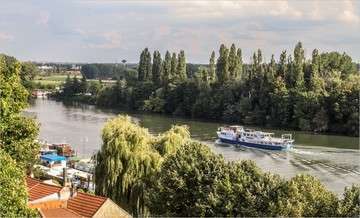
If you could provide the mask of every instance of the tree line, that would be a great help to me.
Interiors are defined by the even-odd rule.
[[[299,41],[291,54],[284,49],[277,61],[273,54],[269,62],[265,62],[261,49],[253,53],[250,64],[244,64],[242,57],[242,51],[233,44],[228,49],[223,43],[220,47],[218,57],[213,50],[210,56],[208,65],[196,66],[196,72],[189,73],[184,50],[177,53],[166,52],[163,60],[159,51],[154,51],[152,56],[147,47],[142,51],[137,71],[136,81],[123,79],[118,81],[113,87],[104,86],[91,98],[91,102],[103,106],[149,111],[159,113],[215,120],[252,125],[319,132],[329,132],[355,136],[359,136],[359,102],[360,80],[357,66],[346,53],[341,54],[337,52],[319,52],[316,48],[312,52],[312,59],[306,59],[303,46]]]
[[[107,122],[102,131],[103,144],[100,150],[96,155],[95,177],[96,193],[111,198],[134,216],[199,217],[250,217],[265,217],[274,216],[297,217],[332,217],[337,216],[354,217],[360,214],[360,187],[356,185],[346,188],[343,197],[339,198],[325,187],[319,180],[309,175],[298,175],[288,180],[283,179],[279,175],[263,172],[251,161],[226,162],[221,155],[214,154],[208,146],[191,140],[188,128],[184,126],[174,126],[169,130],[157,136],[151,135],[148,130],[139,126],[129,116],[120,116]]]

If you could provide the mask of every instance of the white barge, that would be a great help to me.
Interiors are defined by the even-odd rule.
[[[245,129],[241,126],[228,126],[226,127],[220,127],[217,132],[218,137],[221,142],[231,144],[263,149],[274,150],[285,150],[290,149],[293,145],[294,141],[291,134],[282,134],[280,138],[274,137],[274,133],[263,132],[261,131],[257,131],[250,129]]]

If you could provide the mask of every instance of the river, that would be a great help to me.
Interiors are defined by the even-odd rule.
[[[271,151],[247,148],[236,148],[232,146],[224,146],[215,144],[216,134],[216,129],[224,123],[206,122],[160,115],[135,113],[103,109],[97,108],[96,106],[80,104],[72,104],[68,105],[60,102],[44,99],[36,99],[26,111],[26,113],[37,118],[40,123],[40,134],[39,138],[51,142],[68,142],[74,147],[80,157],[89,157],[97,151],[101,146],[101,128],[108,119],[120,114],[127,114],[139,120],[142,126],[148,128],[151,133],[156,134],[167,130],[174,124],[185,124],[189,126],[192,137],[197,140],[204,142],[215,152],[223,155],[225,159],[230,161],[247,159],[255,161],[259,167],[266,171],[279,174],[286,178],[290,178],[300,173],[306,173],[315,176],[319,179],[331,190],[339,194],[343,192],[344,187],[355,183],[359,184],[360,178],[360,161],[359,138],[354,137],[327,135],[316,135],[304,132],[291,131],[295,140],[295,144],[294,148],[287,152]],[[279,135],[279,130],[271,130],[267,129],[266,131],[272,131]]]

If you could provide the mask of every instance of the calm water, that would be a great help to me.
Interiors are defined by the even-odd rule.
[[[337,193],[342,193],[345,186],[349,186],[353,183],[359,183],[360,179],[360,162],[359,139],[354,137],[319,135],[315,135],[302,132],[291,132],[295,140],[295,148],[287,152],[282,152],[270,151],[246,148],[237,148],[230,146],[223,146],[214,144],[216,137],[216,130],[222,123],[196,121],[188,119],[176,118],[161,115],[130,113],[131,116],[139,119],[141,125],[147,128],[154,134],[167,130],[174,124],[185,124],[189,126],[193,138],[204,142],[217,153],[221,154],[228,160],[234,160],[247,159],[254,160],[263,170],[280,174],[286,178],[290,178],[300,173],[307,173],[315,176],[321,180],[330,189]],[[27,109],[27,113],[36,117],[41,124],[40,131],[40,138],[49,142],[66,142],[71,143],[79,155],[84,157],[88,157],[99,149],[101,145],[101,129],[106,120],[120,114],[125,114],[125,112],[99,109],[93,106],[78,104],[67,105],[61,102],[43,99],[38,99],[33,102],[30,108]],[[279,135],[279,131],[274,130]]]

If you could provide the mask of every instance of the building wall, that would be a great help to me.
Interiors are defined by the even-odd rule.
[[[115,218],[131,218],[132,216],[125,211],[125,210],[121,208],[112,201],[109,199],[107,199],[93,217],[96,218],[110,217]]]

